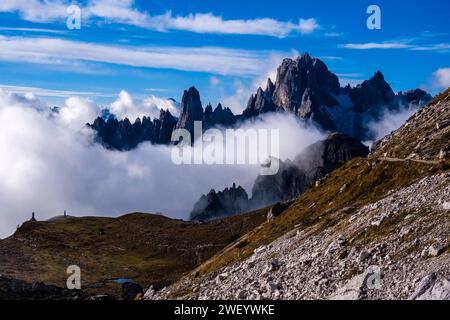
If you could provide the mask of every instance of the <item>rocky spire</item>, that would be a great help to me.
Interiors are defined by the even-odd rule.
[[[265,91],[268,96],[272,96],[275,90],[275,86],[272,81],[271,78],[268,78],[267,85],[266,84],[266,89]]]
[[[365,81],[361,84],[351,90],[350,97],[355,106],[354,107],[355,111],[362,113],[372,109],[372,115],[376,116],[378,112],[380,106],[391,106],[393,103],[395,98],[395,94],[389,84],[385,80],[383,74],[379,71],[374,73],[373,77]]]
[[[195,87],[191,87],[190,89],[184,92],[182,99],[181,105],[180,116],[178,122],[176,126],[177,129],[185,129],[189,131],[191,135],[192,143],[194,140],[194,121],[202,121],[203,117],[203,110],[201,102],[199,93]]]
[[[176,119],[172,115],[169,110],[165,110],[161,109],[159,119],[160,125],[157,143],[162,144],[168,144],[171,142],[171,138],[172,134],[174,128],[177,123]]]

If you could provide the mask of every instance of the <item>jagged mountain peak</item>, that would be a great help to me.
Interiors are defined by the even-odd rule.
[[[233,183],[232,188],[226,188],[222,191],[217,192],[217,191],[213,189],[207,194],[202,196],[195,204],[190,216],[192,221],[204,221],[245,212],[249,208],[248,195],[244,188]]]
[[[304,120],[311,120],[327,131],[339,130],[360,140],[369,140],[374,138],[372,132],[367,126],[371,121],[376,121],[385,110],[398,110],[405,105],[409,107],[413,104],[419,107],[429,101],[431,97],[427,94],[419,91],[403,95],[396,95],[380,70],[376,71],[372,77],[355,87],[348,86],[341,88],[338,77],[330,71],[324,62],[305,53],[295,59],[289,58],[284,59],[278,68],[275,84],[269,78],[266,90],[258,88],[257,92],[250,97],[247,107],[243,114],[244,119],[257,116],[263,113],[282,110],[293,113]]]
[[[307,52],[294,59],[290,58],[284,59],[278,68],[275,83],[268,77],[265,89],[259,87],[256,92],[250,96],[246,108],[240,116],[235,116],[229,108],[225,108],[220,104],[214,109],[209,103],[203,112],[199,91],[193,86],[184,91],[180,106],[180,114],[175,129],[187,129],[191,134],[193,143],[193,130],[195,121],[202,121],[204,129],[220,126],[233,126],[238,122],[270,112],[290,112],[305,121],[311,121],[327,132],[340,131],[361,141],[375,140],[375,134],[368,124],[378,121],[386,111],[397,111],[403,108],[420,107],[426,104],[432,97],[421,89],[407,91],[396,95],[380,70],[376,71],[371,78],[354,87],[348,85],[341,89],[338,77],[328,69],[327,65],[319,59],[311,57]]]
[[[268,95],[272,96],[275,89],[275,86],[270,77],[269,77],[267,81],[266,89],[265,91]]]

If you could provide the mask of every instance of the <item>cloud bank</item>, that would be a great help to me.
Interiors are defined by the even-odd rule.
[[[203,165],[177,166],[171,162],[171,147],[141,144],[138,149],[125,153],[106,150],[93,142],[93,132],[83,126],[86,121],[92,121],[94,115],[99,112],[99,107],[88,99],[72,97],[66,100],[59,113],[49,115],[47,106],[34,97],[10,93],[0,89],[0,155],[0,238],[13,233],[17,225],[29,218],[32,211],[36,212],[37,218],[43,220],[60,214],[65,210],[72,215],[96,215],[115,216],[134,211],[151,212],[160,212],[175,218],[187,218],[194,202],[211,188],[222,189],[234,182],[250,190],[254,180],[259,171],[259,166],[241,165]],[[266,117],[249,126],[260,128],[280,128],[280,142],[281,158],[292,158],[306,146],[322,138],[322,133],[312,127],[299,124],[293,116],[279,114]]]
[[[248,19],[225,19],[212,13],[191,13],[185,16],[173,15],[170,11],[160,15],[153,15],[137,9],[133,0],[90,0],[82,8],[82,17],[86,20],[99,20],[106,22],[124,24],[162,32],[171,31],[185,31],[204,34],[224,34],[270,36],[282,38],[294,33],[303,34],[309,34],[320,28],[319,24],[314,18],[300,19],[296,22],[275,20],[270,18]],[[17,12],[24,20],[41,23],[62,20],[67,18],[66,10],[72,1],[54,0],[50,1],[30,0],[3,0],[0,4],[0,12]]]

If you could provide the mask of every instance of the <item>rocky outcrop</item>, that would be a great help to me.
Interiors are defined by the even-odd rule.
[[[349,96],[354,105],[353,109],[358,113],[365,113],[369,112],[373,115],[377,115],[381,111],[383,106],[390,107],[395,99],[395,94],[388,83],[385,80],[383,74],[379,71],[377,71],[372,78],[355,87],[350,89]]]
[[[270,222],[271,222],[286,211],[294,202],[295,201],[288,201],[290,202],[285,202],[283,203],[279,202],[275,204],[275,205],[271,207],[267,215],[267,221]]]
[[[450,300],[450,280],[435,272],[434,272],[420,280],[416,286],[415,292],[408,298],[411,300]]]
[[[280,201],[284,202],[295,198],[304,192],[316,182],[327,175],[340,165],[356,157],[366,157],[369,152],[368,148],[355,139],[340,133],[333,133],[326,140],[318,142],[308,147],[304,150],[292,161],[288,160],[284,162],[280,162],[280,170],[276,175],[268,176],[259,176],[255,181],[252,192],[252,207],[260,207]]]
[[[275,211],[310,188],[314,183],[324,177],[340,165],[356,157],[366,157],[370,150],[358,141],[344,134],[333,133],[326,140],[320,141],[308,147],[293,160],[280,161],[279,173],[272,175],[262,175],[257,177],[253,186],[251,199],[248,199],[248,195],[242,187],[235,186],[218,193],[214,190],[207,194],[202,196],[195,205],[191,215],[191,220],[208,220],[224,216],[239,214],[251,209],[257,209],[280,202],[279,206],[276,206]]]
[[[215,127],[232,127],[238,119],[228,107],[224,107],[219,103],[217,107],[213,110],[212,106],[208,105],[203,112],[199,91],[193,87],[184,92],[181,105],[180,115],[179,119],[175,118],[168,110],[161,109],[159,118],[152,119],[145,116],[142,119],[138,118],[132,124],[128,118],[122,120],[118,120],[105,109],[101,115],[91,124],[86,125],[96,131],[96,140],[107,148],[122,151],[127,151],[136,148],[141,142],[150,142],[154,144],[170,144],[174,129],[185,129],[189,131],[193,142],[194,136],[194,121],[202,122],[203,131]]]
[[[330,72],[325,64],[320,59],[313,59],[306,53],[295,60],[289,59],[285,59],[282,63],[277,72],[277,79],[275,85],[273,96],[273,102],[284,110],[296,113],[302,112],[302,100],[305,100],[305,91],[310,99],[316,100],[312,107],[313,112],[318,112],[321,105],[332,107],[338,104],[332,95],[338,95],[340,88],[339,82],[337,76]]]
[[[403,93],[404,92],[399,92],[399,94],[398,95],[402,102],[408,105],[409,104],[417,105],[422,106],[426,105],[428,102],[432,100],[432,96],[423,90],[419,89],[414,89],[416,90],[410,90]]]
[[[236,123],[236,117],[233,113],[230,108],[225,108],[219,103],[217,107],[213,110],[211,105],[209,104],[205,109],[203,120],[203,127],[205,130],[214,127],[222,126],[223,127],[230,127]]]
[[[264,92],[260,87],[256,94],[251,96],[248,102],[247,108],[243,112],[243,118],[246,119],[257,116],[264,113],[273,112],[277,110],[277,108],[273,102],[271,93],[273,89],[272,87],[268,88]],[[273,84],[269,80],[269,83]]]
[[[154,143],[161,144],[170,144],[173,130],[177,122],[176,118],[172,116],[172,115],[169,111],[161,110],[159,119],[156,120],[154,125],[155,129],[155,136]]]
[[[192,221],[205,221],[227,216],[238,214],[248,210],[248,200],[249,200],[247,192],[240,186],[233,185],[231,188],[227,188],[222,191],[216,192],[215,190],[211,190],[207,195],[203,195],[195,205],[190,215]]]
[[[299,168],[295,163],[290,160],[282,161],[280,159],[280,164],[278,174],[266,176],[261,175],[256,178],[252,190],[251,206],[254,208],[263,207],[278,202],[284,202],[293,199],[308,189],[312,182],[307,181],[306,173]]]
[[[107,148],[123,151],[134,149],[139,144],[143,142],[149,142],[155,144],[170,144],[172,132],[176,124],[176,120],[169,111],[161,110],[159,119],[152,120],[148,117],[144,116],[142,120],[139,118],[132,124],[128,118],[120,121],[113,117],[106,118],[98,117],[93,124],[87,124],[87,126],[96,131],[97,135],[96,140]]]

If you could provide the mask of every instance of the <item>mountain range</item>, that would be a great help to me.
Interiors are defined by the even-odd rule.
[[[197,88],[193,87],[183,92],[178,119],[168,111],[161,111],[159,119],[142,118],[133,123],[128,119],[117,120],[113,115],[107,113],[107,117],[99,117],[91,124],[86,124],[97,132],[97,140],[107,148],[125,151],[135,148],[139,143],[148,142],[155,144],[170,144],[172,131],[180,128],[187,129],[193,138],[194,121],[202,121],[204,129],[215,127],[231,127],[248,120],[270,112],[287,112],[295,114],[300,120],[313,122],[325,131],[344,133],[360,141],[373,140],[375,137],[368,124],[379,119],[386,112],[400,111],[409,108],[420,108],[433,98],[421,88],[395,94],[381,72],[377,71],[371,78],[354,87],[349,86],[341,87],[338,77],[330,71],[324,62],[305,53],[296,59],[285,59],[278,68],[275,83],[269,78],[265,89],[260,88],[250,97],[247,105],[242,114],[236,115],[229,109],[220,104],[214,109],[209,103],[204,110]]]

